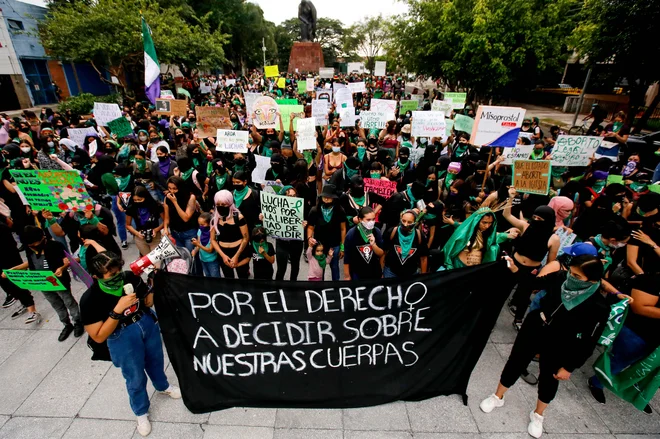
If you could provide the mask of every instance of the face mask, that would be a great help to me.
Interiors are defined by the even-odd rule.
[[[403,141],[404,140],[409,140],[411,136],[410,134],[404,134],[406,133],[402,134]]]
[[[168,160],[168,156],[158,156],[159,163],[160,162],[166,162]]]
[[[20,148],[22,152],[26,154],[30,152],[31,150],[31,148],[29,147],[22,147]]]
[[[283,171],[283,164],[279,163],[273,163],[272,162],[271,167],[275,172],[279,172],[278,173]]]
[[[374,179],[380,179],[380,173],[378,172],[371,172],[370,175],[371,178]]]
[[[54,148],[55,144],[54,142],[50,141],[48,142],[47,143],[48,147],[50,148]]]
[[[145,136],[139,136],[139,140],[142,142],[146,142],[147,141],[147,137]]]
[[[240,166],[244,166],[246,163],[246,159],[236,159],[235,161],[235,165]]]
[[[609,245],[611,248],[616,249],[624,247],[627,244],[624,242],[619,242],[612,244],[611,242]]]
[[[420,137],[419,142],[422,145],[426,145],[428,143],[428,139],[426,138],[421,138]]]
[[[323,206],[327,208],[332,207],[334,203],[333,201],[329,202],[324,202],[326,201],[322,202]]]
[[[159,139],[157,138],[151,138],[150,141],[152,143],[158,143]]]
[[[371,145],[375,145],[377,143],[377,139],[373,138],[369,138],[371,139],[368,139],[368,143]]]
[[[403,164],[407,163],[408,161],[408,157],[404,156],[400,156],[399,159],[399,161]]]
[[[436,181],[437,180],[427,179],[426,185],[427,187],[431,187]]]
[[[362,224],[364,228],[368,230],[372,230],[375,226],[375,221],[373,220],[369,220],[371,221],[362,221]]]
[[[109,279],[98,279],[98,283],[101,290],[106,293],[119,297],[122,296],[124,283],[124,277],[122,271]]]
[[[210,226],[201,226],[200,225],[199,230],[205,233],[210,231]]]
[[[220,216],[225,217],[227,217],[228,216],[230,211],[230,207],[228,206],[216,206],[216,210]]]
[[[338,153],[342,150],[340,149],[342,148],[338,147],[333,146],[332,148],[332,152],[334,153]]]
[[[363,187],[355,187],[351,189],[351,194],[355,197],[360,198],[364,196],[365,192]]]
[[[403,234],[408,234],[411,232],[412,228],[412,226],[405,225],[402,223],[401,222],[399,228]]]

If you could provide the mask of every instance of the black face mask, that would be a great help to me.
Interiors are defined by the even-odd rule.
[[[158,156],[158,160],[161,162],[165,162],[167,161],[169,157],[167,156]]]
[[[216,210],[220,216],[225,217],[227,217],[228,216],[230,211],[230,207],[228,206],[216,206]]]
[[[262,245],[266,238],[264,235],[259,234],[254,236],[254,241],[259,244]]]
[[[334,205],[334,201],[328,202],[323,201],[322,203],[324,207],[328,208],[333,206]]]
[[[238,166],[244,166],[246,163],[246,159],[236,159],[234,163]]]
[[[373,138],[372,138],[368,139],[369,146],[370,145],[376,145],[377,141],[377,139]]]
[[[399,228],[404,235],[409,235],[412,230],[412,226],[407,226],[402,223],[401,222]]]
[[[355,187],[351,189],[351,194],[355,197],[361,198],[362,197],[366,194],[365,193],[364,187]]]
[[[234,189],[237,191],[241,191],[247,186],[243,185],[234,185]]]
[[[284,167],[283,164],[279,163],[272,163],[271,166],[274,171],[280,173],[278,172],[282,172]]]

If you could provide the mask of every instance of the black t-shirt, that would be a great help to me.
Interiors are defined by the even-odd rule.
[[[660,258],[652,247],[635,239],[631,239],[628,244],[628,246],[634,246],[638,247],[637,264],[643,269],[645,274],[660,273]],[[644,231],[649,235],[654,242],[660,242],[660,231],[656,231],[656,229],[651,230],[645,229]]]
[[[0,242],[2,242],[2,252],[0,252],[0,269],[9,269],[22,263],[22,259],[19,251],[18,251],[16,242],[12,234],[12,230],[4,221],[0,221]]]
[[[358,215],[358,212],[360,208],[357,204],[352,201],[348,193],[345,193],[340,196],[339,201],[340,206],[343,208],[347,216],[348,226],[352,228],[355,224],[352,221],[352,218]],[[384,205],[386,201],[384,197],[372,192],[365,192],[365,206],[372,207],[372,208],[376,205]],[[348,219],[349,216],[351,219]]]
[[[660,345],[660,319],[642,316],[635,314],[630,311],[625,321],[625,325],[641,338],[649,345],[650,351]],[[644,274],[634,278],[631,285],[633,289],[637,289],[650,295],[660,297],[660,275],[657,274],[653,275]],[[660,309],[660,298],[655,306]]]
[[[253,264],[254,275],[254,279],[263,279],[272,280],[273,276],[273,265],[264,257],[255,251],[253,246],[251,242],[248,245],[248,249],[251,250],[251,256]],[[271,257],[275,254],[273,245],[270,243],[268,243],[268,248],[266,253]]]
[[[309,215],[308,222],[309,225],[315,227],[314,232],[314,238],[328,248],[331,247],[338,247],[341,243],[341,223],[346,223],[346,215],[344,210],[336,203],[333,208],[332,214],[330,222],[326,222],[321,211],[321,207],[317,206],[312,208]]]
[[[80,305],[81,321],[83,325],[90,325],[99,322],[105,321],[118,302],[120,297],[103,292],[96,281],[83,295],[80,300]],[[137,312],[148,309],[143,301],[149,292],[147,285],[143,282],[141,278],[129,271],[124,271],[125,284],[132,283],[136,296],[141,300],[124,312],[124,318],[120,319],[121,322]]]
[[[394,227],[386,231],[385,236],[385,249],[387,253],[385,261],[385,265],[398,277],[408,277],[414,275],[420,267],[420,258],[428,256],[428,248],[426,242],[421,237],[421,233],[414,232],[415,237],[408,255],[403,255],[399,240],[398,233]]]
[[[155,203],[150,206],[144,205],[146,204],[139,205],[132,203],[126,211],[126,215],[131,217],[135,223],[137,231],[142,231],[156,228],[160,223],[160,216],[163,211],[162,206]]]
[[[364,240],[357,227],[355,227],[348,231],[345,241],[345,247],[344,263],[350,265],[350,270],[351,276],[356,275],[361,279],[380,279],[382,276],[382,270],[380,262],[380,258],[375,255],[372,246],[369,242]],[[380,230],[374,228],[373,233],[378,247],[383,249],[383,240]]]

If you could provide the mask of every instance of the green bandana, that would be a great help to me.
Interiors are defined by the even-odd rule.
[[[308,165],[312,163],[313,159],[312,153],[310,150],[307,150],[303,151],[303,156],[306,161],[307,161]]]
[[[93,225],[97,225],[100,221],[100,219],[94,215],[93,215],[91,219],[89,219],[83,216],[84,217],[81,217],[79,221],[81,225],[88,225],[86,224]]]
[[[445,171],[438,171],[437,174],[437,178],[440,179],[444,177],[447,173],[446,169]]]
[[[616,133],[620,130],[623,125],[623,123],[621,122],[614,122],[613,125],[613,132]]]
[[[611,248],[607,245],[605,245],[602,241],[602,235],[600,234],[594,237],[594,241],[599,249],[603,251],[604,255],[604,259],[607,261],[604,265],[604,271],[607,271],[608,268],[611,264],[613,260],[611,254]]]
[[[454,156],[455,155],[458,157],[463,156],[467,149],[468,149],[468,145],[467,143],[465,144],[458,143],[454,152]]]
[[[207,162],[206,175],[211,175],[213,172],[212,162],[210,161]]]
[[[415,235],[414,229],[409,235],[404,235],[401,231],[401,226],[397,227],[397,231],[399,242],[401,249],[401,255],[404,261],[405,261],[410,253]]]
[[[323,217],[326,223],[330,223],[332,216],[334,207],[327,208],[323,206],[321,206],[321,209]]]
[[[411,208],[414,208],[415,204],[417,200],[413,195],[411,189],[411,187],[408,187],[406,191],[411,203]]]
[[[239,208],[247,194],[249,189],[246,185],[242,190],[238,191],[239,190],[234,190],[234,201],[237,208]]]
[[[427,179],[426,183],[426,187],[432,187],[432,186],[436,181],[437,180]]]
[[[376,172],[371,172],[370,175],[371,178],[374,179],[380,179],[381,177],[380,173]]]
[[[314,257],[318,262],[320,267],[324,270],[326,266],[327,260],[325,255],[316,255],[315,253]]]
[[[599,193],[605,188],[606,184],[606,180],[596,180],[591,188],[597,193]]]
[[[631,190],[632,190],[637,193],[639,193],[643,192],[647,190],[647,186],[645,183],[633,182],[630,186]]]
[[[400,174],[402,175],[406,172],[405,171],[409,165],[409,160],[407,160],[404,164],[403,162],[402,164],[400,160],[397,160],[396,165],[399,169],[400,170]]]
[[[198,168],[200,163],[199,164],[199,159],[195,158],[192,158],[192,162],[193,162],[195,168]]]
[[[135,159],[136,166],[139,173],[143,173],[145,171],[146,167],[146,159]]]
[[[115,180],[119,189],[119,191],[124,192],[130,181],[130,175],[128,175],[124,177],[115,176]]]
[[[264,259],[264,258],[259,251],[259,249],[263,247],[267,254],[269,249],[269,245],[266,241],[262,244],[258,243],[259,242],[252,241],[252,245],[254,250],[254,254],[255,254],[257,259]]]
[[[354,176],[358,174],[358,170],[354,170],[350,168],[344,163],[344,167],[346,175],[346,176],[349,180],[352,176]]]
[[[81,265],[83,269],[88,270],[85,256],[86,254],[87,249],[88,248],[83,245],[81,246],[80,246],[78,255],[80,260],[80,265]]]
[[[228,176],[229,175],[225,172],[226,173],[221,176],[216,174],[215,177],[216,186],[218,191],[222,189],[224,186],[227,180]]]
[[[452,269],[457,268],[461,265],[458,256],[467,246],[480,222],[484,215],[493,212],[488,208],[480,208],[456,228],[448,241],[443,248],[443,252],[445,256],[445,269]],[[493,231],[484,243],[482,263],[487,263],[495,261],[499,252],[499,246],[497,242],[495,230],[497,226],[496,219],[491,227]]]
[[[181,173],[181,176],[183,180],[189,180],[193,172],[194,168],[192,168],[187,171]]]
[[[269,147],[271,146],[264,145],[263,150],[263,154],[261,154],[265,157],[271,157],[273,153],[271,148]]]
[[[364,207],[365,201],[365,196],[363,195],[364,196],[357,198],[359,197],[351,196],[351,197],[355,203],[359,206]]]
[[[358,145],[357,150],[357,156],[360,161],[363,161],[366,153],[366,147],[359,147]]]
[[[357,226],[357,229],[364,240],[366,244],[367,243],[369,242],[368,236],[372,234],[374,232],[371,230],[366,229],[360,221]]]
[[[98,284],[101,290],[106,293],[114,296],[121,297],[123,292],[124,281],[124,277],[122,272],[121,272],[109,279],[98,279]]]
[[[233,165],[233,169],[234,173],[242,171],[244,171],[246,165],[235,165],[237,164]]]
[[[566,280],[561,287],[561,296],[562,302],[567,310],[571,310],[585,301],[595,293],[600,288],[600,282],[596,283],[581,280],[576,278],[569,273]]]
[[[456,175],[451,173],[447,173],[444,183],[445,188],[448,189],[450,188],[453,181],[455,180],[456,176]]]
[[[541,150],[538,152],[535,150],[533,150],[530,156],[530,159],[533,160],[540,160],[543,158],[544,152],[545,151]]]

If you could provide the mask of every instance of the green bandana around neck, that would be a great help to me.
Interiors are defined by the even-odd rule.
[[[533,160],[540,160],[542,159],[544,154],[544,150],[540,150],[537,154],[537,150],[533,150],[530,156],[530,159]]]
[[[101,290],[106,293],[114,296],[121,297],[123,292],[124,280],[123,272],[121,272],[109,279],[98,279],[98,284]]]
[[[190,178],[194,170],[194,168],[190,168],[189,170],[181,173],[181,177],[184,181],[185,180],[191,179]]]
[[[465,144],[458,143],[455,150],[454,154],[459,157],[463,155],[465,153],[468,148],[468,144],[467,143]]]
[[[366,153],[366,147],[357,147],[357,156],[360,161],[363,161]]]
[[[92,218],[89,219],[83,216],[84,217],[81,217],[79,221],[81,225],[88,225],[86,224],[93,225],[97,225],[100,221],[100,220],[97,216],[93,215]]]
[[[268,253],[269,248],[269,244],[266,240],[263,244],[257,243],[259,242],[252,241],[252,245],[257,259],[264,259],[264,256],[260,254],[259,249],[263,247],[266,253]]]
[[[364,227],[361,221],[357,224],[357,228],[362,238],[364,239],[365,243],[369,243],[369,239],[367,238],[374,232],[371,230],[369,230]]]
[[[366,195],[364,195],[361,197],[356,197],[351,195],[351,197],[355,203],[359,206],[364,207]]]
[[[399,160],[397,160],[396,165],[399,169],[400,170],[400,174],[403,175],[408,167],[410,162],[408,159],[405,163],[401,163],[401,161]]]
[[[128,185],[130,181],[130,175],[124,176],[126,177],[115,176],[115,180],[119,189],[120,192],[125,192],[126,188]]]
[[[316,255],[315,253],[314,257],[318,262],[318,263],[322,270],[324,270],[326,266],[327,261],[327,257],[324,254],[320,255]]]
[[[234,190],[234,201],[237,208],[239,208],[242,203],[243,202],[245,197],[247,196],[249,188],[246,185],[242,190],[238,191],[239,190]]]
[[[414,228],[408,235],[402,234],[401,227],[397,227],[397,231],[399,242],[401,249],[401,258],[405,261],[410,253],[414,239],[415,235]]]
[[[273,153],[272,149],[268,146],[264,144],[263,149],[263,156],[266,157],[270,158],[271,157]]]
[[[215,179],[216,185],[218,191],[222,189],[227,181],[228,175],[225,171],[225,174],[221,175],[215,175]]]
[[[607,262],[604,265],[604,270],[606,271],[611,264],[613,260],[611,254],[611,248],[603,243],[601,233],[593,238],[595,243],[597,244],[598,248],[604,252],[604,258]]]
[[[576,278],[569,273],[566,280],[561,287],[561,296],[562,302],[567,310],[571,310],[585,301],[595,293],[600,287],[600,282],[596,283],[581,280]]]
[[[324,219],[326,223],[330,223],[332,217],[334,206],[327,208],[325,206],[321,206],[321,211]]]

